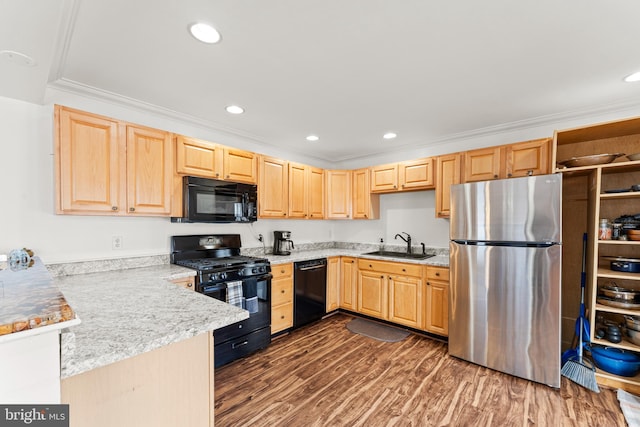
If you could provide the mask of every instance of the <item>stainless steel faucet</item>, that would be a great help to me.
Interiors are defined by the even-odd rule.
[[[396,234],[394,238],[395,239],[397,239],[399,237],[404,241],[407,243],[407,253],[410,254],[411,254],[411,237],[408,233],[404,232],[400,232],[402,233],[400,234]],[[407,236],[406,238],[403,236],[401,234],[405,234]]]

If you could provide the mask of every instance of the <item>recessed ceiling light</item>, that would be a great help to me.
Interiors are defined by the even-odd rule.
[[[0,53],[0,57],[4,59],[17,65],[32,67],[37,65],[36,61],[31,57],[25,54],[19,52],[8,50],[2,50]]]
[[[387,132],[389,133],[385,133],[383,136],[384,139],[393,139],[397,137],[397,134],[392,132]]]
[[[624,81],[627,82],[636,82],[640,81],[640,71],[638,72],[636,72],[624,78]]]
[[[306,137],[306,140],[309,141],[314,142],[319,140],[319,137],[316,135],[310,135]]]
[[[226,107],[226,111],[231,114],[240,114],[244,113],[244,109],[242,107],[235,105],[231,105]]]
[[[189,30],[193,37],[202,42],[212,44],[217,43],[221,38],[220,33],[214,28],[211,25],[203,23],[197,23],[190,25]]]

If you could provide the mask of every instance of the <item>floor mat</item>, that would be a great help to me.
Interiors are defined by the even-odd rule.
[[[402,340],[409,336],[410,332],[394,327],[385,325],[369,320],[358,318],[354,318],[345,326],[352,332],[381,341],[388,342],[397,342]]]

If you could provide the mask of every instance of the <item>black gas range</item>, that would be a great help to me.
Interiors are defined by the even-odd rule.
[[[201,235],[171,236],[171,263],[197,270],[196,283],[196,291],[208,296],[231,304],[249,311],[250,318],[214,331],[214,366],[219,367],[269,345],[271,340],[271,270],[269,260],[262,258],[240,255],[241,242],[239,234],[227,234],[223,235]]]

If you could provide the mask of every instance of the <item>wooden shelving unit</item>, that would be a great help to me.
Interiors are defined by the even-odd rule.
[[[618,256],[640,259],[640,241],[602,240],[597,239],[600,218],[614,219],[623,215],[640,214],[640,192],[611,192],[630,188],[635,184],[640,184],[640,161],[630,161],[624,156],[620,156],[612,163],[571,168],[558,167],[554,171],[563,174],[565,187],[571,203],[563,221],[563,300],[567,299],[567,305],[563,305],[563,319],[567,320],[579,300],[579,278],[582,254],[581,235],[585,230],[588,234],[587,263],[587,286],[586,299],[592,332],[591,344],[613,347],[640,353],[640,347],[624,337],[622,342],[616,344],[603,339],[593,338],[598,320],[602,318],[623,324],[625,315],[640,316],[640,311],[609,306],[597,302],[598,290],[605,283],[614,282],[621,287],[640,290],[640,273],[629,273],[610,270],[610,260],[603,257]],[[553,156],[554,163],[575,157],[613,153],[635,154],[640,151],[640,118],[631,119],[556,132],[554,139]],[[636,393],[640,392],[640,374],[634,377],[622,377],[598,370],[596,376],[599,383],[628,390]]]

